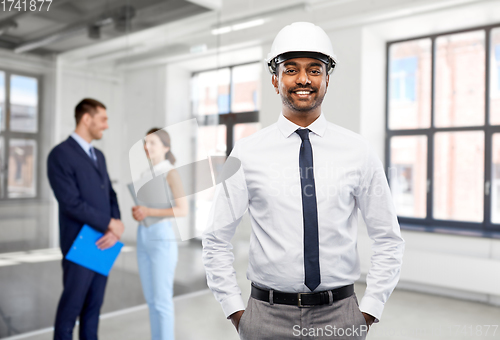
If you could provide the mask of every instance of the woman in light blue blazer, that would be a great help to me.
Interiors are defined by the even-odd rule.
[[[188,213],[188,206],[178,172],[174,168],[175,158],[170,149],[170,136],[166,131],[158,128],[150,129],[145,138],[144,148],[147,156],[151,162],[155,174],[161,174],[168,185],[164,187],[173,196],[175,204],[169,208],[158,208],[153,205],[140,205],[132,207],[132,212],[134,219],[141,222],[138,228],[137,239],[137,257],[140,277],[145,298],[149,308],[151,332],[152,340],[174,340],[174,319],[173,288],[175,269],[177,262],[178,250],[174,232],[169,218],[184,216]],[[155,222],[147,226],[146,220]]]

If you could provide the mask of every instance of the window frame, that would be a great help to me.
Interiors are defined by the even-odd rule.
[[[41,129],[43,125],[42,109],[43,103],[42,75],[5,68],[0,68],[0,72],[4,72],[5,76],[5,130],[0,132],[0,138],[3,138],[3,143],[4,149],[2,154],[0,154],[0,159],[4,159],[5,163],[2,170],[2,165],[0,164],[0,180],[2,180],[0,187],[0,203],[26,201],[38,201],[41,197],[41,176],[42,172],[41,151],[42,133]],[[8,185],[9,161],[8,156],[10,141],[12,139],[19,139],[34,140],[36,144],[36,149],[35,178],[36,182],[35,187],[35,195],[31,197],[8,197]],[[11,109],[10,106],[10,80],[12,75],[18,75],[33,78],[37,80],[37,94],[38,98],[37,113],[37,132],[16,132],[10,130]],[[4,178],[1,177],[3,170]]]
[[[233,68],[253,64],[261,63],[260,59],[255,61],[208,69],[200,71],[192,72],[190,79],[192,80],[195,75],[206,72],[216,71],[222,69],[229,68],[229,109],[230,109],[228,113],[218,113],[207,115],[196,115],[194,112],[193,100],[190,100],[190,105],[191,117],[196,119],[199,126],[211,126],[226,125],[226,159],[230,154],[234,146],[234,125],[242,123],[258,123],[260,109],[255,111],[240,112],[236,113],[232,112],[233,76]],[[190,228],[192,234],[195,234],[196,226],[196,218],[194,214],[196,213],[195,200],[191,200],[190,210],[192,213]],[[193,174],[192,181],[196,187],[196,176]],[[193,153],[193,157],[196,157],[196,151],[194,148]],[[195,239],[200,242],[200,237]],[[212,157],[210,154],[208,157]]]
[[[259,123],[259,114],[260,110],[235,113],[231,111],[232,107],[233,79],[233,68],[248,65],[262,63],[258,60],[249,62],[227,66],[209,69],[193,72],[191,75],[191,80],[196,75],[201,73],[215,71],[228,68],[229,70],[229,95],[228,99],[229,103],[229,113],[219,113],[207,115],[195,115],[194,112],[193,103],[191,100],[191,114],[193,118],[197,119],[197,123],[201,126],[220,125],[226,125],[226,157],[228,157],[234,146],[234,137],[233,132],[235,124],[246,123]]]
[[[441,32],[429,35],[425,35],[390,41],[386,42],[386,66],[385,123],[385,160],[386,176],[389,181],[391,161],[390,143],[393,136],[416,136],[425,135],[427,139],[427,175],[426,218],[416,218],[401,216],[397,216],[401,229],[409,230],[494,238],[500,238],[500,224],[491,223],[491,194],[492,172],[492,138],[494,133],[500,133],[500,125],[490,125],[490,76],[492,64],[490,59],[492,46],[491,41],[491,31],[500,27],[500,23],[495,24]],[[443,36],[481,30],[485,32],[485,98],[484,114],[485,120],[484,125],[456,127],[435,127],[435,94],[436,56],[436,38]],[[456,132],[459,131],[484,131],[485,155],[483,186],[483,222],[470,222],[455,220],[442,220],[433,218],[434,150],[434,142],[435,134],[441,132]],[[430,128],[398,129],[393,130],[389,129],[390,83],[390,47],[394,44],[421,39],[431,39],[431,69]]]

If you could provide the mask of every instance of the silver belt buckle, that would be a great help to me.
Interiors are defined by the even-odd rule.
[[[302,295],[307,295],[312,293],[297,293],[298,295],[298,307],[311,307],[314,305],[303,305],[302,302]]]

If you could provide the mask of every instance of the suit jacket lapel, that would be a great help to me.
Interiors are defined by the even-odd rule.
[[[100,170],[95,164],[93,160],[90,157],[74,139],[70,136],[67,140],[70,145],[75,149],[76,149],[77,153],[81,155],[86,161],[88,161],[97,172],[102,178],[102,174]],[[98,158],[98,166],[100,167],[101,162]]]

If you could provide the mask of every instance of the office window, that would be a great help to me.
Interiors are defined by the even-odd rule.
[[[38,82],[36,78],[16,75],[11,75],[10,84],[10,130],[17,132],[27,132],[36,133],[38,129]]]
[[[398,41],[388,43],[387,78],[387,130],[386,161],[390,186],[401,226],[432,231],[461,232],[490,236],[492,232],[500,232],[500,25],[496,25]]]
[[[398,59],[391,60],[391,100],[398,101],[407,101],[414,102],[416,98],[416,77],[418,61],[417,57],[414,56]]]
[[[496,28],[491,31],[491,50],[489,55],[490,61],[490,106],[490,110],[489,114],[490,120],[490,124],[495,125],[500,125],[500,28]]]
[[[6,94],[5,87],[5,72],[1,71],[0,72],[0,132],[3,132],[5,129],[5,111],[6,113],[5,106],[5,98]]]
[[[8,169],[8,197],[32,197],[36,196],[36,142],[31,139],[17,139],[11,138],[9,144]]]
[[[391,138],[391,164],[390,185],[393,198],[395,202],[397,214],[401,216],[416,217],[425,218],[426,207],[427,169],[427,136],[416,136],[399,136]]]
[[[434,105],[435,115],[435,127],[442,127],[484,125],[485,117],[484,113],[485,99],[485,32],[483,30],[457,34],[452,34],[438,37],[435,41],[436,46],[435,53],[435,101]]]
[[[253,64],[239,66],[232,68],[231,97],[231,112],[237,113],[258,111],[260,106],[259,99],[260,89],[260,85],[261,63]]]
[[[259,117],[260,103],[260,88],[262,68],[262,63],[258,62],[195,73],[192,77],[191,87],[193,115],[196,119],[200,127],[197,150],[198,154],[207,153],[210,158],[215,178],[217,178],[227,157],[230,153],[236,141],[253,133],[260,129]],[[210,208],[212,204],[213,188],[196,194],[195,201],[195,230],[197,234],[205,228]]]
[[[494,133],[492,140],[492,173],[491,190],[490,188],[491,196],[491,218],[492,222],[496,224],[500,224],[500,133]]]
[[[495,91],[500,91],[500,44],[496,44],[494,47],[495,54],[493,59],[494,65],[492,69],[495,76],[495,81],[494,85],[496,86]]]
[[[455,132],[437,132],[434,137],[433,201],[433,215],[434,219],[479,222],[483,221],[484,192],[483,188],[484,180],[484,131],[457,131]]]
[[[192,113],[197,116],[229,113],[230,71],[231,70],[228,68],[199,73],[194,75],[192,81],[192,99],[194,112]]]
[[[32,76],[19,74],[3,70],[0,74],[0,200],[37,197],[38,173],[39,117],[39,78]]]
[[[430,102],[431,80],[430,70],[431,66],[431,39],[423,39],[419,40],[390,45],[389,80],[389,105],[391,114],[389,121],[389,125],[391,129],[403,129],[424,128],[430,126]]]
[[[224,125],[226,129],[224,144],[226,156],[230,153],[235,141],[236,134],[241,135],[243,127],[241,124],[250,124],[255,131],[258,121],[258,114],[260,106],[260,79],[263,65],[259,62],[194,73],[192,77],[191,88],[192,98],[193,116],[197,118],[198,125],[210,126],[217,125]]]

